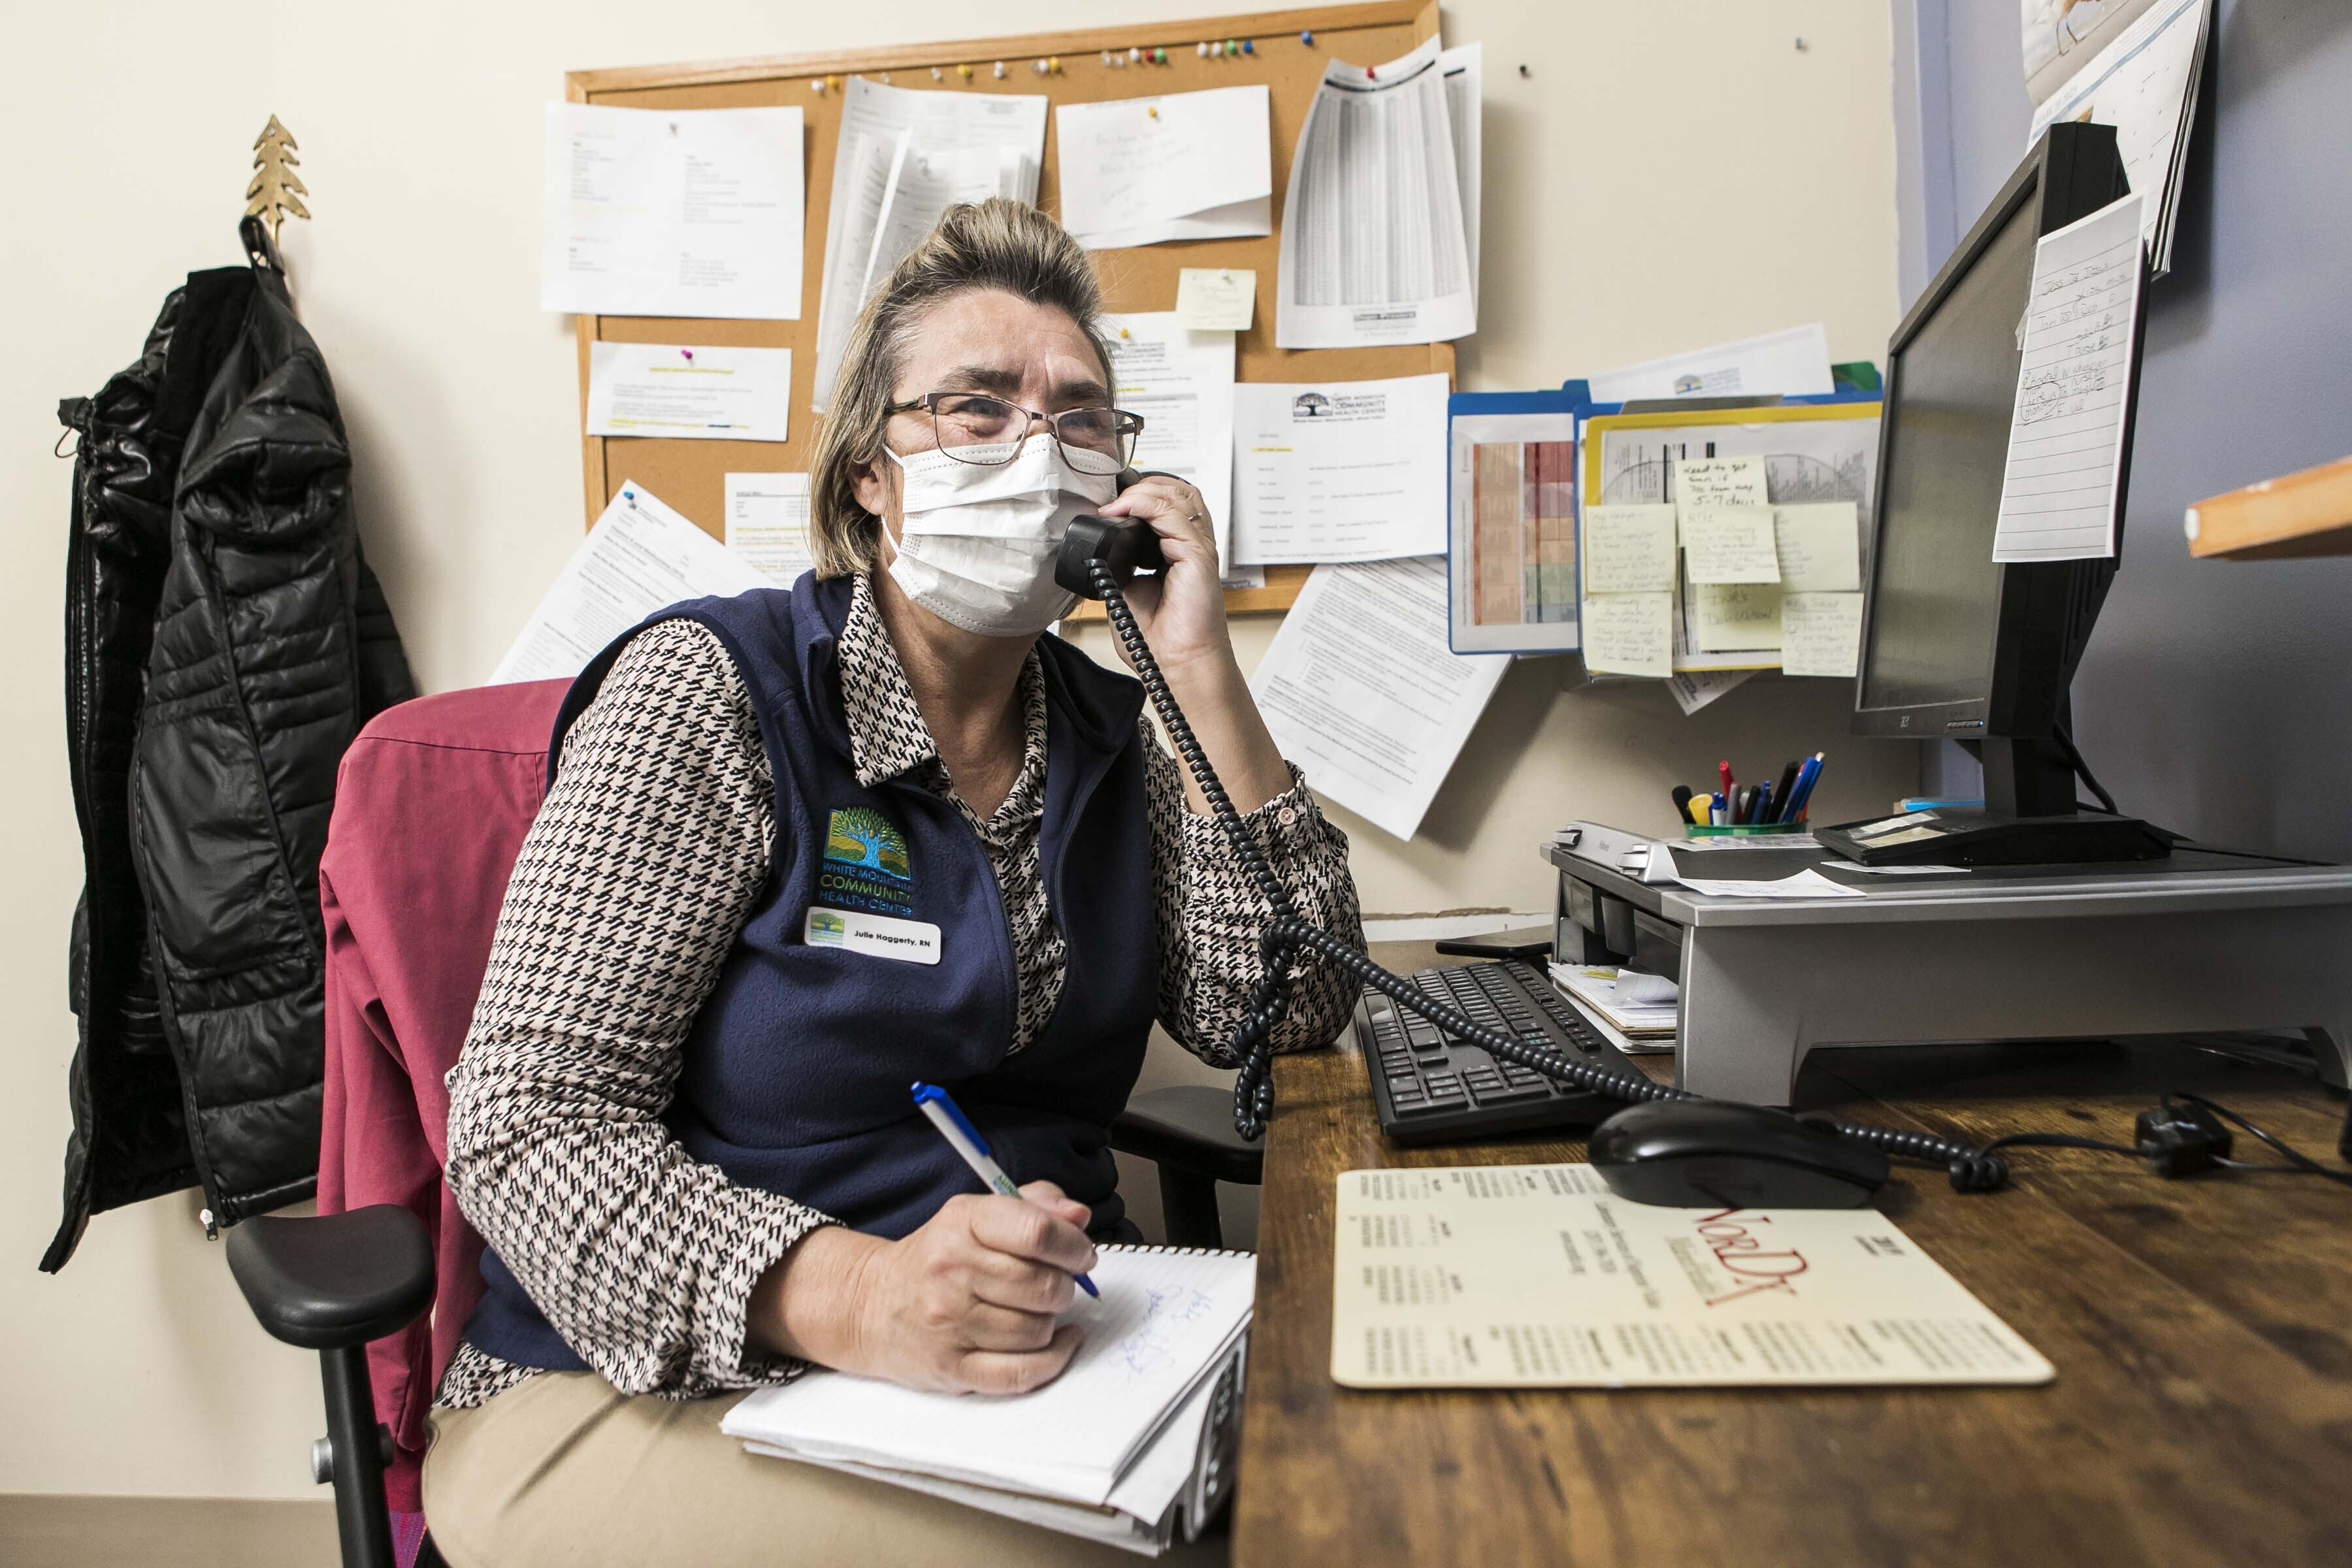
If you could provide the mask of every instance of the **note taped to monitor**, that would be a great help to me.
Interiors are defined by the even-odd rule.
[[[1588,1164],[1346,1171],[1338,1178],[1332,1378],[1354,1388],[1565,1387],[2043,1384],[2054,1378],[2053,1367],[1883,1215],[1870,1209],[1661,1208],[1620,1200]]]

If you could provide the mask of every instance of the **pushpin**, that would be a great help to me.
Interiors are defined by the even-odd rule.
[[[890,73],[885,72],[879,74],[879,81],[884,85],[891,85],[892,79]]]
[[[1100,64],[1107,68],[1111,67],[1113,62],[1113,54],[1109,49],[1105,49],[1100,52]]]
[[[930,68],[931,79],[936,82],[942,81],[944,78],[944,72],[942,68],[936,66]]]
[[[1048,71],[1048,64],[1046,58],[1041,58],[1032,61],[1033,75],[1045,76]]]
[[[1119,337],[1123,340],[1131,340],[1131,331],[1126,327],[1122,326],[1119,330]]]
[[[1063,68],[1060,58],[1056,57],[1050,57],[1048,62],[1050,72],[1055,75],[1063,74]]]
[[[1224,53],[1229,57],[1234,57],[1240,54],[1240,46],[1237,40],[1229,39],[1224,42]]]
[[[1148,114],[1150,118],[1156,121],[1160,118],[1160,112],[1156,105],[1150,105],[1148,109]]]
[[[973,67],[968,63],[959,65],[957,68],[960,78],[965,81],[971,80],[973,74]]]
[[[1004,61],[999,60],[994,62],[992,75],[997,79],[1004,79],[1008,74],[1008,68]]]
[[[1301,30],[1300,40],[1303,46],[1312,47],[1315,40],[1311,30]]]
[[[1164,66],[1167,62],[1167,52],[1164,47],[1156,47],[1152,52],[1152,58],[1153,63]]]
[[[1196,44],[1196,57],[1205,58],[1209,54],[1210,47],[1207,42],[1203,41]]]
[[[811,79],[810,88],[814,93],[821,95],[825,92],[827,86],[826,79],[821,77]]]
[[[1254,40],[1243,39],[1241,45],[1242,53],[1245,56],[1255,56]]]
[[[1129,63],[1140,63],[1143,57],[1143,52],[1139,47],[1130,47],[1127,54],[1127,58]]]

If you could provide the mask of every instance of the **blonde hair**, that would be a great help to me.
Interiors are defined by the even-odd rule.
[[[812,455],[810,539],[815,575],[822,579],[868,570],[876,557],[881,521],[860,505],[856,493],[858,473],[882,458],[889,410],[908,336],[931,308],[966,290],[996,289],[1066,313],[1087,336],[1109,376],[1109,352],[1098,328],[1102,293],[1089,256],[1055,221],[1026,205],[1004,197],[950,206],[933,231],[901,260],[862,310],[851,332]]]

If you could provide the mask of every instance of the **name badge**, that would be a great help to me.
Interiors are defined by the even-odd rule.
[[[940,929],[935,924],[865,912],[811,906],[804,919],[803,941],[809,945],[840,947],[896,960],[935,966],[940,961],[941,947]]]

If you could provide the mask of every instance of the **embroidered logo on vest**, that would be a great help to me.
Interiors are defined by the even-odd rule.
[[[911,866],[904,835],[878,811],[869,807],[834,808],[830,817],[816,900],[839,907],[902,916],[912,911]]]

